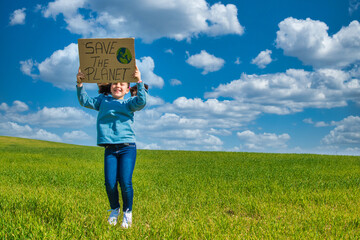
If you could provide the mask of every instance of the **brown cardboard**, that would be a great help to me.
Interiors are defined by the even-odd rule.
[[[78,43],[80,66],[81,71],[85,74],[85,78],[82,82],[93,83],[127,82],[136,82],[133,76],[135,69],[135,59],[134,38],[105,38],[103,39],[78,39]]]

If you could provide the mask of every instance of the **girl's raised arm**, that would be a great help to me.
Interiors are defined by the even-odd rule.
[[[82,73],[80,67],[77,76],[77,92],[78,100],[81,106],[83,106],[87,108],[92,109],[99,111],[100,105],[102,100],[104,96],[105,95],[101,94],[97,97],[93,98],[88,96],[83,86],[82,80],[85,78],[85,75]]]

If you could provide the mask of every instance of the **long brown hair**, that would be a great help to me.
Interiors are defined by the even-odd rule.
[[[98,87],[99,87],[98,93],[101,94],[107,95],[111,93],[111,83],[98,83]]]
[[[130,92],[132,97],[135,96],[137,96],[137,85],[134,85],[134,86],[130,88]],[[148,90],[148,86],[149,88],[148,84],[144,84],[145,89]]]

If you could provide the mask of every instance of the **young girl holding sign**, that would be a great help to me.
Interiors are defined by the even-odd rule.
[[[105,147],[104,161],[105,181],[106,190],[110,204],[111,212],[108,221],[110,225],[116,225],[120,210],[118,186],[118,182],[120,184],[123,207],[123,216],[122,227],[127,228],[131,226],[132,222],[133,189],[132,184],[132,177],[136,159],[136,153],[135,134],[133,130],[134,116],[134,112],[143,109],[146,104],[147,94],[141,79],[141,74],[137,67],[133,76],[137,81],[138,92],[136,97],[125,99],[123,98],[129,91],[129,87],[130,83],[126,82],[116,83],[112,83],[110,87],[110,92],[101,94],[94,98],[88,96],[83,86],[82,81],[86,76],[79,70],[77,77],[77,94],[79,102],[82,106],[98,111],[97,124],[97,145]]]

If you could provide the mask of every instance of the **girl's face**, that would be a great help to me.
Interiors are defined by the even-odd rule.
[[[112,83],[111,86],[111,94],[113,98],[118,99],[123,99],[125,95],[129,92],[129,84],[126,82],[122,82],[120,83]]]

